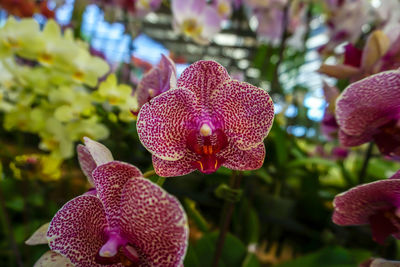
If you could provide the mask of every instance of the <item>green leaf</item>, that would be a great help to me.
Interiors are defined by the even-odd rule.
[[[284,263],[277,265],[277,267],[318,267],[322,266],[327,267],[353,267],[358,266],[359,263],[367,259],[371,256],[371,253],[365,250],[358,249],[348,250],[341,247],[336,246],[334,247],[327,247],[322,249],[317,252],[312,253]]]

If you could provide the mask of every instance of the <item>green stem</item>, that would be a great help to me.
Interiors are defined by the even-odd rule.
[[[364,183],[364,179],[367,172],[368,164],[370,159],[371,159],[374,142],[370,142],[366,152],[364,158],[363,164],[359,174],[358,181],[359,185],[360,184]]]
[[[155,171],[154,170],[150,170],[150,171],[145,172],[143,175],[144,178],[148,178],[154,175],[155,173]]]
[[[161,187],[162,187],[164,183],[166,178],[164,177],[158,177],[157,182],[156,180],[156,184],[160,186]]]
[[[220,226],[220,230],[218,238],[215,252],[214,256],[213,267],[217,267],[221,256],[225,240],[226,235],[228,231],[232,217],[233,212],[235,203],[227,200],[225,200],[223,211],[223,214],[221,218]],[[233,189],[238,189],[240,186],[241,177],[240,173],[234,171],[230,179],[230,187]]]

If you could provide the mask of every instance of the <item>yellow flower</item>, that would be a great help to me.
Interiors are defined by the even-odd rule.
[[[15,157],[14,161],[10,163],[10,167],[13,172],[15,178],[20,179],[39,179],[43,181],[52,181],[56,180],[60,178],[61,174],[60,166],[62,162],[62,159],[54,157],[48,155],[36,154],[26,154]]]

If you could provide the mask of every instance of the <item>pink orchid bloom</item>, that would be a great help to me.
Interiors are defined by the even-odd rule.
[[[344,90],[337,100],[336,105],[336,118],[339,125],[339,139],[342,145],[347,146],[357,146],[370,141],[375,141],[382,153],[391,156],[400,155],[400,118],[399,114],[400,98],[400,69],[396,70],[383,72],[373,75],[362,80],[351,84]]]
[[[221,166],[236,170],[253,170],[261,167],[265,156],[265,148],[263,142],[271,127],[274,115],[273,103],[267,92],[250,84],[231,79],[223,66],[213,61],[198,61],[187,68],[178,80],[176,89],[170,90],[156,97],[142,107],[139,113],[137,124],[138,134],[142,143],[153,155],[153,165],[157,174],[164,177],[183,175],[191,172],[197,169],[204,173],[213,173]]]
[[[324,64],[320,67],[319,72],[338,79],[345,79],[349,78],[353,82],[377,73],[387,70],[395,69],[400,67],[400,35],[397,41],[392,43],[387,35],[378,29],[370,34],[363,50],[357,48],[351,44],[346,45],[345,48],[344,60],[343,64],[331,65]]]
[[[51,250],[70,260],[77,267],[105,266],[181,266],[183,261],[187,246],[188,232],[187,219],[185,213],[178,200],[153,183],[143,177],[139,169],[132,165],[114,160],[103,163],[112,154],[104,150],[104,146],[87,138],[85,147],[79,146],[81,164],[86,175],[96,165],[89,175],[96,188],[95,194],[86,194],[75,198],[67,203],[59,210],[50,223],[47,233],[47,238]]]
[[[345,226],[350,225],[359,225],[370,224],[374,241],[382,244],[389,235],[393,235],[400,240],[400,200],[399,196],[400,192],[400,170],[394,175],[388,179],[378,181],[362,185],[357,186],[347,191],[336,196],[333,203],[334,207],[334,211],[332,219],[334,223]]]
[[[208,44],[216,33],[217,34],[221,28],[221,19],[216,9],[212,6],[207,4],[205,0],[172,0],[172,11],[174,19],[173,25],[176,31],[180,32],[189,37],[200,44]]]
[[[168,90],[175,87],[176,85],[177,74],[175,65],[173,61],[169,58],[163,55],[162,56],[160,63],[145,74],[138,85],[137,89],[135,93],[137,98],[138,104],[138,110],[135,110],[132,112],[137,113],[141,107],[151,99]]]

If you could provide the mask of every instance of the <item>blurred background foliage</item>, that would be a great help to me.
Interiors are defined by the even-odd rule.
[[[368,227],[338,227],[331,222],[333,196],[358,184],[388,177],[400,168],[398,162],[381,157],[375,145],[365,145],[348,150],[343,156],[334,152],[339,145],[337,140],[328,140],[321,134],[320,124],[326,104],[322,93],[323,79],[343,90],[349,82],[320,76],[316,71],[324,60],[335,62],[343,50],[343,42],[337,43],[331,51],[320,51],[331,42],[327,25],[331,10],[326,7],[325,1],[299,1],[303,10],[304,34],[292,44],[289,40],[294,34],[288,27],[288,8],[292,2],[285,1],[282,20],[275,23],[284,27],[275,43],[257,32],[256,19],[249,11],[252,1],[244,1],[243,5],[233,9],[231,18],[223,23],[221,31],[215,35],[209,44],[201,45],[186,37],[178,34],[172,28],[171,2],[163,0],[158,7],[143,14],[132,13],[111,1],[47,1],[44,7],[41,1],[31,1],[39,6],[29,10],[10,9],[8,1],[0,0],[0,24],[4,26],[8,17],[15,15],[21,17],[33,16],[42,28],[49,18],[55,18],[67,38],[77,43],[85,41],[79,48],[102,57],[117,78],[114,88],[123,83],[134,91],[143,74],[153,65],[157,64],[163,52],[176,62],[178,74],[191,63],[200,59],[213,59],[225,66],[232,75],[266,89],[274,99],[276,116],[272,130],[265,141],[267,153],[264,165],[259,170],[240,173],[242,196],[235,206],[231,227],[223,249],[220,266],[241,266],[245,267],[268,266],[288,267],[293,266],[355,266],[372,256],[395,258],[399,256],[400,244],[392,238],[381,247],[373,241]],[[51,137],[58,126],[53,125],[35,130],[26,129],[17,124],[18,118],[7,119],[10,113],[6,108],[0,108],[0,194],[0,218],[2,227],[0,233],[0,266],[31,266],[48,248],[44,246],[29,247],[23,243],[38,227],[49,221],[63,204],[86,191],[89,187],[73,152],[60,156],[59,150],[38,145],[49,136],[42,136],[45,128]],[[221,167],[215,174],[205,175],[197,172],[181,177],[165,179],[164,188],[182,201],[190,221],[190,243],[184,266],[211,266],[218,232],[223,201],[215,192],[221,183],[228,184],[232,171]],[[65,78],[50,86],[65,86],[89,95],[94,109],[88,114],[79,115],[82,120],[95,116],[96,122],[107,131],[98,135],[90,134],[91,126],[68,139],[72,148],[86,135],[97,138],[111,150],[115,158],[136,165],[144,172],[152,169],[151,156],[142,146],[138,138],[134,118],[118,117],[120,112],[129,110],[130,106],[105,104],[109,99],[96,96],[99,87],[92,83]],[[17,114],[27,115],[31,110],[45,104],[50,115],[60,106],[56,102],[54,107],[47,105],[48,87],[35,93],[36,100],[17,110]],[[38,88],[38,80],[27,85],[17,72],[8,85],[1,79],[2,93],[6,85],[19,92],[31,92]],[[19,60],[31,60],[24,64],[44,72],[43,80],[55,69],[45,64],[37,65],[35,59],[13,50],[10,57]],[[364,23],[357,40],[361,45],[370,31],[376,26],[373,20]],[[21,95],[12,98],[12,105],[20,107]],[[379,7],[379,1],[365,1],[373,7]],[[11,100],[1,93],[0,104]],[[16,126],[6,128],[7,120],[12,120]],[[63,127],[73,123],[62,117]],[[17,2],[27,8],[29,0]],[[45,157],[56,157],[56,163]],[[97,79],[107,71],[99,71]],[[69,28],[71,37],[66,36]]]

